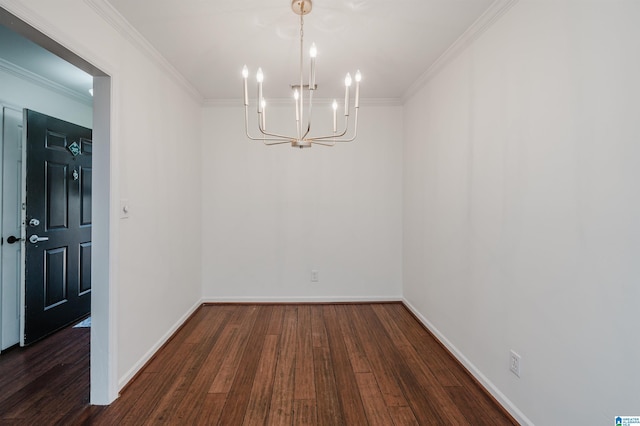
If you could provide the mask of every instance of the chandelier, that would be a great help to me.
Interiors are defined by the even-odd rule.
[[[312,8],[312,0],[292,0],[291,7],[293,12],[300,16],[300,45],[299,84],[291,85],[295,107],[296,135],[284,135],[267,131],[266,114],[266,104],[263,94],[264,73],[259,67],[256,74],[257,86],[257,126],[262,137],[252,137],[249,132],[249,102],[247,84],[249,72],[247,66],[244,66],[242,71],[244,90],[245,127],[246,134],[249,139],[261,141],[266,145],[273,145],[290,143],[292,147],[309,148],[314,144],[329,146],[333,146],[337,143],[354,141],[357,133],[359,102],[359,88],[361,77],[359,69],[355,74],[354,125],[353,133],[348,137],[350,110],[350,88],[352,84],[351,74],[347,73],[344,82],[345,87],[344,104],[344,128],[338,131],[338,102],[334,99],[332,104],[333,116],[333,130],[332,134],[317,136],[311,136],[313,103],[313,94],[317,90],[315,70],[317,50],[314,42],[309,49],[310,63],[308,84],[304,85],[303,70],[303,63],[304,15],[310,13]],[[305,91],[308,91],[308,110],[306,114],[306,125],[304,103]]]

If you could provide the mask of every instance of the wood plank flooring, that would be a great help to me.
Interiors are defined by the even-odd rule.
[[[0,354],[0,425],[55,424],[74,424],[75,415],[83,415],[87,408],[89,401],[90,329],[69,327],[29,347],[11,349]]]
[[[385,304],[271,305],[226,305],[202,306],[123,391],[120,397],[109,407],[88,407],[89,329],[66,329],[53,339],[62,340],[63,346],[46,340],[25,351],[19,350],[0,356],[0,424],[65,424],[132,425],[153,424],[254,425],[516,425],[400,303]],[[43,355],[48,348],[53,355]]]

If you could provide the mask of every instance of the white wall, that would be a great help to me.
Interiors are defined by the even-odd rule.
[[[640,200],[637,187],[640,176],[640,79],[640,1],[527,1],[522,0],[405,104],[404,189],[404,297],[498,396],[508,403],[521,421],[539,424],[612,424],[614,416],[640,414],[640,340],[638,336],[638,304],[640,300]],[[512,348],[522,356],[521,379],[508,372],[508,353]]]
[[[200,257],[201,179],[200,166],[200,106],[136,50],[128,48],[122,56],[123,61],[128,63],[123,77],[118,79],[121,92],[117,106],[119,110],[119,151],[115,171],[120,177],[119,189],[120,199],[127,199],[130,211],[129,218],[121,220],[119,234],[120,241],[118,298],[119,372],[123,374],[128,371],[127,380],[141,365],[141,355],[145,362],[155,349],[160,337],[168,337],[201,297]]]
[[[318,146],[308,149],[295,149],[287,145],[268,147],[244,137],[243,107],[209,106],[203,110],[202,263],[203,295],[206,300],[356,300],[399,299],[401,295],[402,206],[402,107],[389,105],[362,105],[359,134],[357,141],[329,148]],[[292,106],[280,105],[268,106],[268,128],[277,132],[286,132],[295,115]],[[326,110],[326,123],[331,124],[330,106],[319,104],[314,111],[315,119],[322,122],[322,113]],[[310,282],[312,268],[318,270],[319,282]],[[250,110],[252,119],[255,114],[253,106]]]
[[[118,329],[110,333],[117,338],[117,375],[120,387],[125,384],[159,344],[196,304],[201,297],[200,250],[200,101],[188,93],[180,82],[161,69],[157,62],[137,49],[131,41],[109,24],[85,0],[64,0],[53,2],[46,0],[0,0],[0,5],[15,14],[107,73],[112,77],[111,94],[111,227],[111,290],[115,300],[111,306]],[[118,220],[120,198],[128,199],[131,207],[129,219]],[[93,342],[92,350],[105,350],[104,342]]]
[[[26,108],[76,124],[86,127],[92,128],[92,107],[77,100],[62,95],[54,91],[28,81],[0,68],[0,101],[6,105],[19,108]]]

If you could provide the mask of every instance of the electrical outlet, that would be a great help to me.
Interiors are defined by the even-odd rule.
[[[315,270],[311,270],[311,281],[314,282],[319,282],[318,271],[314,269]]]
[[[510,352],[510,360],[509,367],[510,371],[518,377],[520,377],[521,360],[521,356],[514,351],[512,349]]]

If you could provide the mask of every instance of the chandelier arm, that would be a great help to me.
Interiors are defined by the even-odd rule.
[[[302,137],[301,140],[306,140],[306,137],[310,131],[311,125],[312,124],[308,123],[308,126],[306,131]]]
[[[348,124],[349,116],[347,116],[345,123],[345,127],[343,131],[340,133],[335,133],[331,135],[320,136],[312,137],[314,138],[309,138],[309,140],[313,141],[330,139],[341,138],[346,135],[347,132],[349,127]],[[357,110],[356,112],[356,118],[357,116]]]
[[[356,139],[357,135],[358,123],[358,110],[360,109],[356,108],[354,122],[354,132],[352,137],[344,139],[335,139],[340,138],[345,135],[348,129],[348,123],[343,133],[339,135],[327,136],[314,137],[309,139],[312,143],[320,143],[316,141],[332,139],[332,142],[350,142]]]
[[[296,139],[289,136],[283,135],[278,134],[265,131],[261,124],[261,120],[258,120],[258,128],[261,134],[266,136],[270,136],[276,139],[266,139],[269,140],[277,140],[281,141],[290,142]],[[262,140],[262,138],[258,138],[255,140]]]
[[[333,147],[335,146],[335,142],[333,143],[319,142],[313,141],[310,143],[315,144],[316,144],[324,146]]]
[[[263,141],[264,145],[270,146],[273,145],[277,145],[282,144],[289,143],[292,141],[288,140],[286,141],[272,142],[268,143]],[[268,138],[267,140],[269,140]]]
[[[263,132],[261,131],[262,134],[266,136],[267,136],[271,137],[266,139],[266,140],[281,141],[285,141],[289,142],[293,140],[295,140],[296,139],[285,135],[281,135],[267,132]],[[254,139],[255,140],[265,140],[265,138],[261,138],[259,137]]]
[[[356,110],[354,122],[354,132],[352,137],[347,139],[336,139],[335,141],[336,143],[351,142],[355,140],[357,136],[358,125],[358,108],[356,108]]]
[[[248,139],[258,141],[280,141],[277,143],[285,143],[290,142],[291,139],[283,136],[279,136],[279,135],[275,138],[270,138],[266,139],[262,137],[260,138],[254,137],[249,134],[248,123],[248,106],[245,106],[245,132]],[[271,136],[276,136],[274,135],[268,135]]]
[[[260,141],[264,143],[266,141],[273,141],[279,143],[287,143],[291,141],[290,139],[276,138],[251,137],[248,133],[247,135],[248,139],[256,141]]]
[[[310,90],[309,97],[309,107],[308,120],[308,124],[306,132],[304,134],[301,139],[305,139],[309,133],[311,128],[312,107],[313,90]]]

